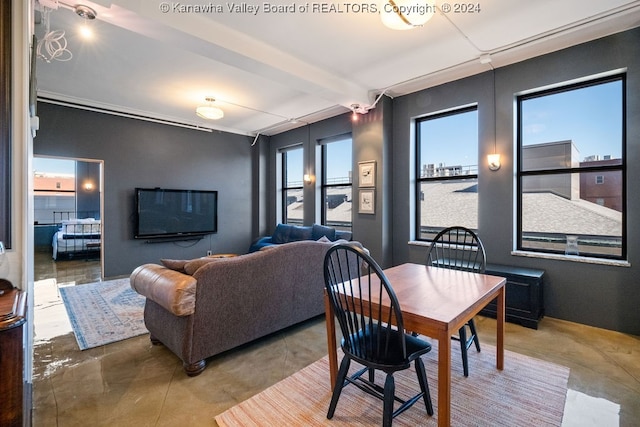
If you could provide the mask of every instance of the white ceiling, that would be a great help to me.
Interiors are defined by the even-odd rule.
[[[97,11],[97,18],[89,23],[95,34],[93,41],[81,40],[76,29],[84,21],[60,0],[39,0],[41,4],[59,4],[50,14],[50,30],[63,30],[73,57],[67,62],[37,60],[38,94],[40,98],[247,135],[269,135],[349,111],[351,104],[372,106],[381,92],[394,97],[485,71],[640,25],[640,0],[587,1],[583,0],[481,0],[481,11],[473,13],[441,13],[445,2],[437,0],[439,10],[425,26],[407,31],[395,31],[383,26],[377,13],[346,11],[349,6],[366,4],[334,1],[272,0],[271,4],[303,6],[315,4],[334,7],[335,13],[306,12],[266,13],[261,0],[248,0],[243,2],[190,0],[183,2],[168,1],[170,12],[163,13],[160,0],[75,0]],[[195,115],[195,109],[208,96],[214,96],[226,117],[216,121],[202,120]],[[180,12],[183,5],[220,5],[224,11],[216,13]],[[244,4],[260,5],[258,14],[230,12],[227,6]],[[36,34],[40,40],[46,32],[40,13],[36,13]],[[488,64],[480,62],[488,56],[492,60]]]

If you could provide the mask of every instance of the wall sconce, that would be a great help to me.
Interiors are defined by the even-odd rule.
[[[86,182],[83,184],[83,188],[87,191],[92,191],[94,187],[92,182]]]
[[[315,176],[311,174],[305,174],[304,173],[303,178],[304,183],[308,184],[312,184],[315,180]]]
[[[500,169],[501,165],[500,158],[500,154],[489,154],[487,157],[488,161],[489,169],[493,171],[496,171]]]

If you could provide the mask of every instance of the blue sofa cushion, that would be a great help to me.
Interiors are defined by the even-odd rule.
[[[336,231],[334,228],[315,224],[312,227],[312,240],[319,240],[322,236],[326,236],[329,240],[334,241],[336,240]]]
[[[272,242],[276,244],[288,243],[291,242],[305,240],[312,240],[312,231],[311,227],[289,225],[287,224],[278,224],[272,236]]]

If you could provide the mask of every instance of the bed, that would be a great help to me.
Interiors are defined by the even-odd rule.
[[[53,259],[57,260],[61,258],[69,258],[77,256],[85,256],[96,255],[100,253],[101,241],[101,221],[93,218],[86,218],[82,219],[74,219],[62,220],[57,232],[54,234],[52,243],[53,249]]]

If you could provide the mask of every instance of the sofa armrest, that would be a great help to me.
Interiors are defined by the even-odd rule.
[[[130,276],[130,283],[132,288],[138,293],[155,302],[170,312],[177,316],[186,316],[194,313],[195,305],[196,287],[197,281],[193,277],[171,269],[155,264],[146,264],[136,268]]]

